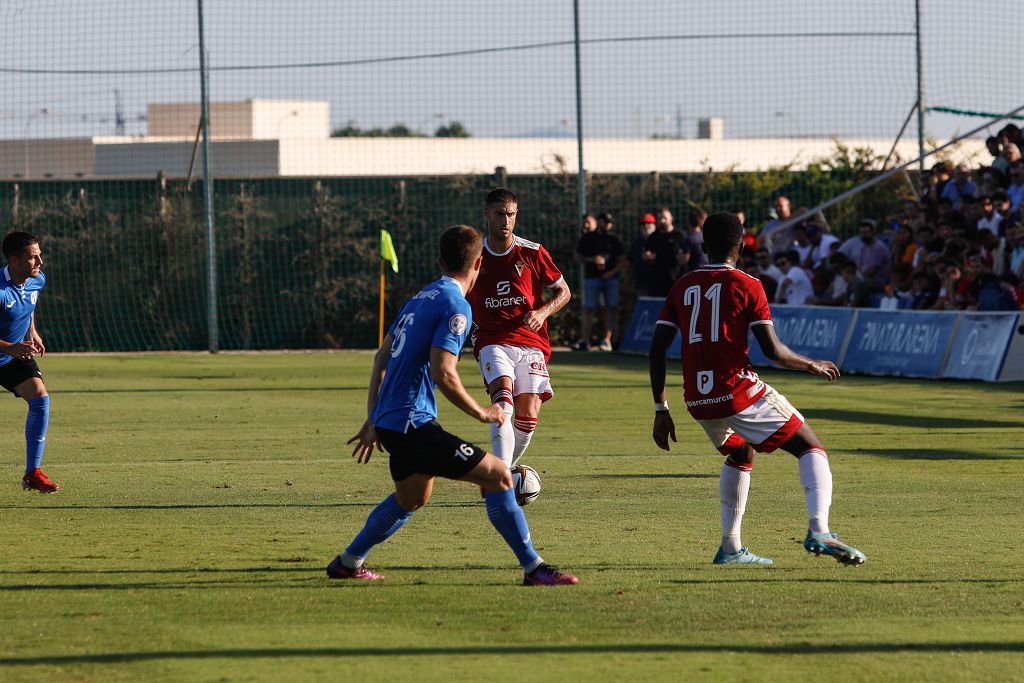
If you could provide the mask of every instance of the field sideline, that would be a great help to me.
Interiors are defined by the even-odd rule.
[[[806,514],[792,456],[761,456],[754,471],[743,540],[754,552],[776,559],[774,568],[712,567],[719,539],[717,478],[721,460],[682,408],[678,374],[670,363],[670,397],[680,442],[666,455],[650,440],[651,404],[645,359],[602,354],[556,354],[551,363],[556,397],[545,407],[527,461],[542,473],[545,491],[526,513],[543,557],[581,576],[581,586],[552,589],[524,588],[513,557],[490,526],[477,490],[465,484],[439,482],[432,503],[367,561],[388,576],[382,586],[328,581],[322,569],[361,526],[368,512],[390,489],[386,455],[359,467],[344,444],[363,420],[371,353],[315,353],[47,356],[41,363],[54,402],[44,468],[65,490],[49,496],[22,492],[24,403],[9,399],[0,404],[0,511],[0,681],[279,680],[555,681],[560,680],[1020,680],[1024,648],[1024,541],[1019,522],[1024,473],[1024,385],[843,377],[835,386],[799,373],[767,372],[764,376],[804,412],[827,445],[836,475],[832,527],[870,556],[857,570],[803,552]],[[485,445],[487,430],[442,402],[441,421],[448,429]],[[485,399],[474,364],[463,358],[462,378],[480,400]]]

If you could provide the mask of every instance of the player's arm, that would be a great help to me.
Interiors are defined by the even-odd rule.
[[[368,388],[367,407],[367,417],[357,434],[345,443],[349,444],[356,443],[352,455],[359,463],[368,462],[375,446],[378,451],[384,451],[381,446],[373,423],[370,417],[376,405],[381,385],[385,374],[387,362],[394,340],[392,335],[388,334],[375,355]]]
[[[433,346],[430,350],[430,370],[431,378],[441,392],[453,405],[482,423],[496,423],[500,425],[504,424],[505,414],[498,404],[492,404],[486,408],[481,407],[473,397],[466,390],[457,371],[458,356],[445,349]]]
[[[542,326],[547,318],[557,312],[567,304],[571,297],[570,290],[564,278],[550,287],[554,295],[541,306],[536,309],[527,312],[523,317],[524,326],[534,331],[539,330]]]
[[[45,354],[45,346],[41,337],[37,331],[34,322],[34,312],[30,320],[29,334],[28,338],[35,348],[35,352],[41,356]]]
[[[784,368],[805,371],[815,375],[824,377],[831,382],[838,378],[840,373],[838,368],[832,361],[811,359],[794,352],[778,338],[773,325],[769,324],[755,324],[752,328],[753,333],[763,353],[770,361]]]
[[[653,432],[653,437],[657,446],[666,451],[670,450],[668,440],[676,441],[674,422],[668,409],[666,393],[666,358],[667,352],[676,336],[677,330],[675,326],[670,324],[656,324],[648,356],[650,380],[655,409]]]

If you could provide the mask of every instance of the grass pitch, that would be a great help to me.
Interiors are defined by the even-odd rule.
[[[835,478],[832,527],[870,556],[857,570],[802,552],[806,516],[795,463],[789,454],[760,455],[753,478],[743,540],[755,552],[776,559],[772,568],[716,567],[709,564],[719,542],[717,478],[721,461],[682,408],[678,374],[669,379],[679,442],[668,455],[654,447],[645,360],[598,354],[556,354],[551,367],[557,397],[544,408],[535,441],[525,459],[543,476],[544,492],[526,511],[543,557],[581,576],[581,586],[553,589],[524,588],[514,558],[490,526],[477,490],[465,484],[439,481],[432,503],[368,560],[388,577],[380,584],[330,582],[322,569],[361,527],[369,510],[391,489],[385,455],[357,466],[344,443],[364,416],[370,353],[294,353],[249,355],[53,356],[42,360],[53,402],[45,468],[65,489],[49,496],[21,492],[24,404],[10,399],[0,405],[0,440],[4,452],[0,496],[0,680],[417,680],[540,680],[1020,680],[1024,648],[1024,539],[1018,522],[1024,471],[1023,386],[844,377],[834,386],[798,373],[764,373],[806,415],[829,449]],[[443,403],[440,420],[450,430],[485,445],[487,430]],[[464,359],[463,380],[484,399],[475,367]]]

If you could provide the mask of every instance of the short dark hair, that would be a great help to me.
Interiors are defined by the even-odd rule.
[[[717,212],[708,216],[703,226],[703,239],[709,254],[716,256],[723,256],[729,253],[732,249],[741,244],[744,228],[735,214],[726,212]]]
[[[5,258],[9,259],[14,256],[23,254],[31,245],[39,243],[39,239],[35,236],[26,232],[14,231],[6,235],[2,243],[2,252]]]
[[[518,196],[513,192],[505,188],[495,188],[489,192],[486,198],[485,204],[489,206],[495,204],[505,205],[508,204],[519,204]]]
[[[455,225],[446,229],[442,234],[439,240],[439,253],[444,273],[458,273],[465,272],[476,258],[480,255],[482,248],[482,234],[470,226],[462,225]]]
[[[604,212],[597,214],[596,219],[603,222],[608,223],[613,223],[613,219],[611,214],[607,212]]]

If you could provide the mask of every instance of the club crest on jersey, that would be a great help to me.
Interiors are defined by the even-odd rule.
[[[468,323],[466,316],[461,314],[456,314],[449,320],[449,328],[452,333],[456,335],[462,335],[466,330]]]
[[[525,263],[520,259],[514,264],[515,270],[516,268],[517,275],[521,276],[525,267]]]
[[[708,370],[706,371],[698,371],[697,376],[697,390],[703,395],[707,395],[713,388],[714,384],[713,371]]]
[[[32,291],[29,296],[31,304],[35,305],[37,303],[38,297],[38,292],[36,291]]]

